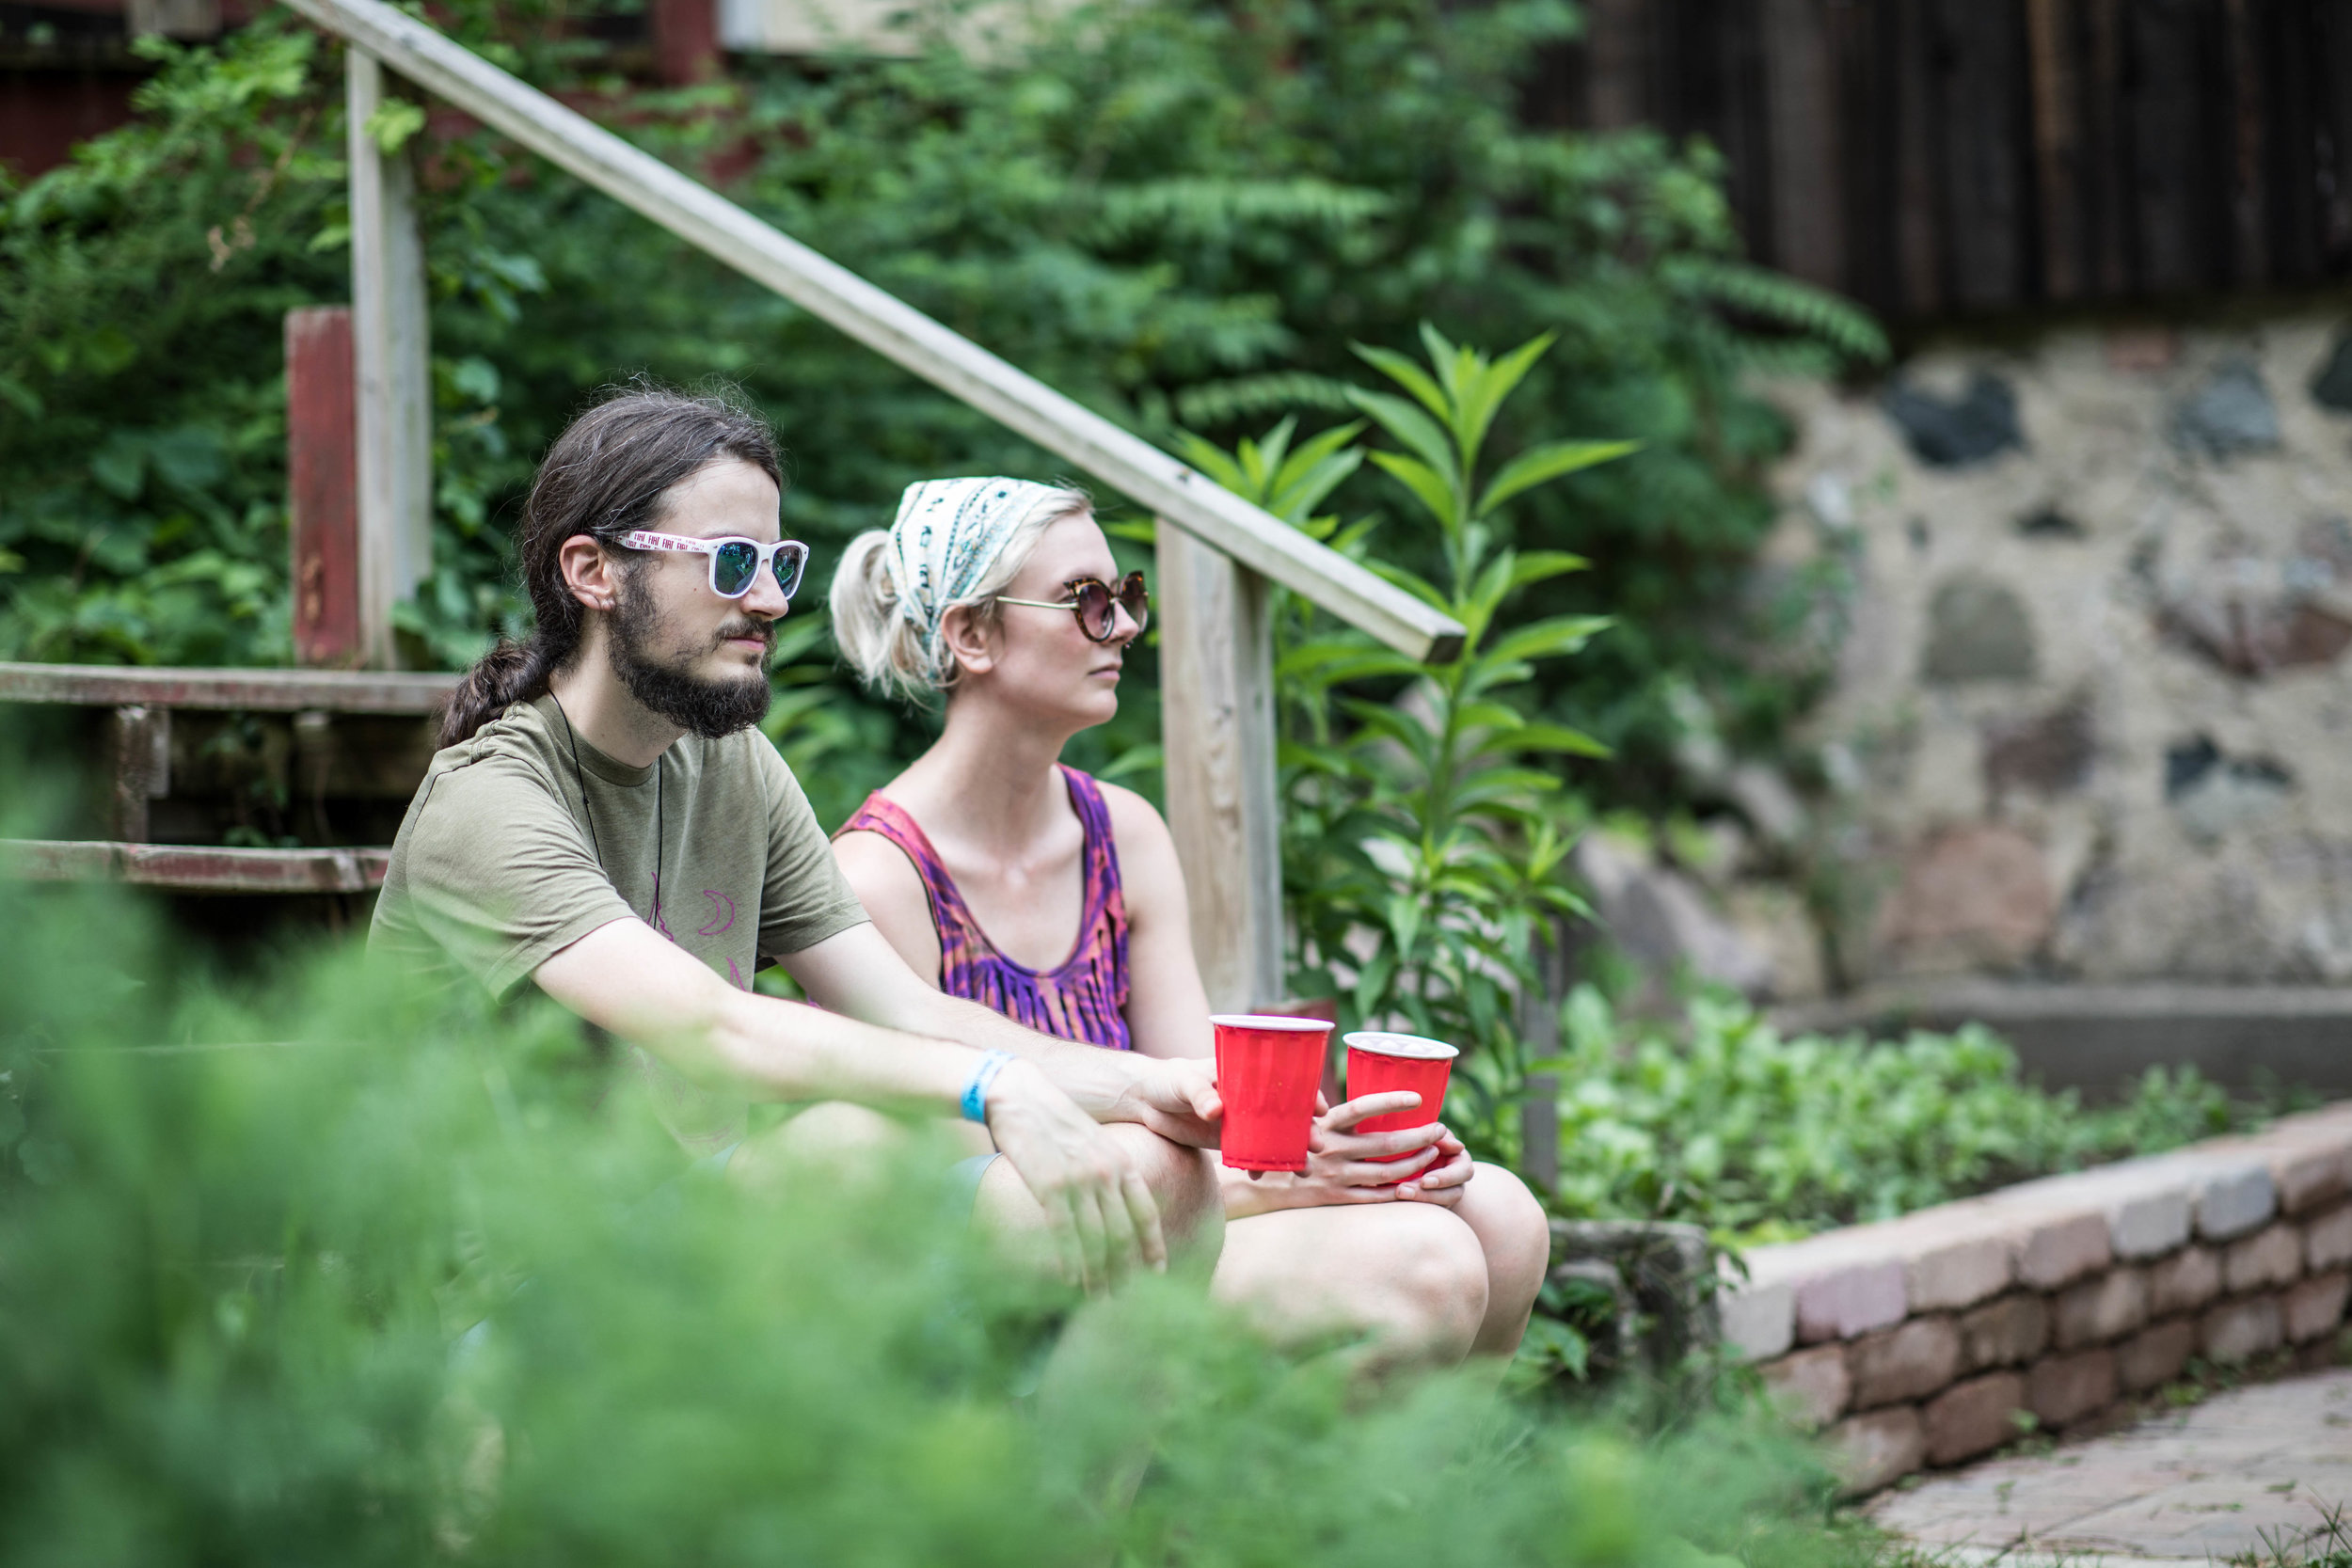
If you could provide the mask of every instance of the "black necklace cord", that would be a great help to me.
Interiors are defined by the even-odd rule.
[[[660,920],[661,879],[666,833],[662,764],[667,751],[656,759],[657,805],[657,860],[653,882],[653,906],[649,923],[658,932],[662,929]],[[605,869],[602,863],[600,846],[585,789],[576,733],[559,698],[550,690],[549,695],[564,719],[575,770],[575,782],[591,839],[593,855],[600,871]]]
[[[600,848],[584,786],[584,777],[580,764],[576,733],[559,698],[550,689],[549,694],[564,721],[571,756],[575,766],[575,780],[592,843],[592,851],[599,869],[603,870]]]

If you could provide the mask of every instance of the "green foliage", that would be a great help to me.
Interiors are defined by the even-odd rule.
[[[260,990],[232,995],[154,941],[140,910],[109,895],[0,883],[0,1555],[11,1563],[902,1563],[1208,1565],[1477,1563],[1685,1567],[1733,1551],[1759,1568],[1822,1562],[1818,1482],[1787,1438],[1716,1421],[1644,1443],[1494,1402],[1459,1379],[1354,1387],[1339,1355],[1270,1355],[1184,1276],[1149,1283],[1085,1310],[991,1262],[929,1175],[760,1195],[685,1166],[621,1064],[596,1056],[567,1016],[541,1004],[501,1011],[369,971],[352,952],[301,958]]]
[[[1521,420],[1641,438],[1643,458],[1518,497],[1509,546],[1573,544],[1596,564],[1585,589],[1564,577],[1531,588],[1544,615],[1620,608],[1638,629],[1536,675],[1546,705],[1648,747],[1661,673],[1679,665],[1736,681],[1716,630],[1767,507],[1751,469],[1781,439],[1777,420],[1738,387],[1742,371],[1876,352],[1870,325],[1834,300],[1740,263],[1713,155],[1643,133],[1581,137],[1528,126],[1514,112],[1520,72],[1574,21],[1556,0],[1449,10],[1429,0],[1203,7],[1178,0],[1082,7],[984,62],[935,46],[915,59],[752,64],[737,83],[660,93],[631,91],[598,46],[550,6],[467,3],[435,12],[453,34],[545,86],[580,91],[609,121],[859,272],[1093,406],[1159,437],[1185,424],[1227,442],[1289,410],[1343,409],[1355,342],[1406,352],[1424,319],[1473,342],[1557,336],[1519,398]],[[347,297],[337,52],[276,11],[214,48],[159,45],[139,123],[87,145],[72,164],[0,198],[0,657],[142,662],[277,662],[287,654],[279,322],[286,308]],[[640,370],[679,384],[732,377],[775,418],[793,454],[789,526],[827,558],[853,531],[885,522],[906,483],[961,470],[1057,475],[1060,465],[488,133],[440,128],[396,102],[375,128],[419,159],[433,302],[437,572],[401,619],[410,659],[450,667],[522,623],[504,531],[533,456],[596,385]],[[828,724],[806,756],[827,817],[918,747],[924,725],[856,697],[812,641],[787,682]],[[1152,704],[1138,694],[1109,733],[1083,739],[1073,759],[1152,784]],[[1443,563],[1404,544],[1402,564],[1442,581]]]
[[[2252,1126],[2270,1107],[2233,1101],[2191,1068],[2151,1067],[2119,1103],[2086,1107],[2073,1090],[2049,1093],[2024,1083],[2014,1052],[1979,1025],[1883,1044],[1809,1035],[1787,1039],[1746,1005],[1698,1000],[1680,1030],[1618,1021],[1597,990],[1579,987],[1563,1008],[1563,1053],[1534,1066],[1562,1075],[1560,1209],[1569,1213],[1696,1221],[1728,1241],[1765,1242],[1899,1214],[2033,1177],[2168,1148]]]
[[[1343,1023],[1378,1022],[1470,1045],[1454,1081],[1476,1105],[1478,1140],[1490,1150],[1508,1141],[1507,1117],[1522,1073],[1518,999],[1541,993],[1534,945],[1562,917],[1583,912],[1562,872],[1584,808],[1563,789],[1554,758],[1606,753],[1583,732],[1532,718],[1538,670],[1581,650],[1608,621],[1576,614],[1503,625],[1503,610],[1526,589],[1587,565],[1565,551],[1519,551],[1499,545],[1499,508],[1548,483],[1628,454],[1632,443],[1556,440],[1527,447],[1486,477],[1480,461],[1496,416],[1553,341],[1542,335],[1497,359],[1422,326],[1426,364],[1369,345],[1359,354],[1408,395],[1347,388],[1345,396],[1403,450],[1364,451],[1349,444],[1362,424],[1343,425],[1291,451],[1289,423],[1227,455],[1198,436],[1185,439],[1185,455],[1212,477],[1366,563],[1466,627],[1459,655],[1426,668],[1291,601],[1278,615],[1277,683],[1284,714],[1284,890],[1294,935],[1293,983],[1300,994],[1340,996]],[[1415,553],[1392,522],[1384,532],[1311,513],[1366,457],[1409,497],[1438,548]],[[1435,553],[1443,582],[1432,583],[1396,562],[1397,555]]]

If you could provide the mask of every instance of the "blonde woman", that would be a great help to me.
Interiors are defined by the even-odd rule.
[[[1190,945],[1184,874],[1165,823],[1144,799],[1059,764],[1067,740],[1115,714],[1124,655],[1150,614],[1142,574],[1120,575],[1084,493],[1002,478],[963,478],[912,485],[890,530],[867,532],[850,546],[830,592],[841,652],[870,688],[946,706],[941,737],[905,771],[873,794],[835,838],[838,860],[878,927],[922,978],[1049,1035],[1156,1057],[1206,1057],[1214,1050],[1210,1010]],[[1470,1355],[1507,1356],[1519,1341],[1549,1258],[1542,1208],[1510,1171],[1474,1163],[1437,1121],[1411,1131],[1358,1134],[1358,1121],[1413,1104],[1393,1093],[1336,1105],[1317,1119],[1308,1171],[1256,1180],[1223,1171],[1227,1228],[1211,1289],[1281,1338],[1360,1332],[1379,1358],[1452,1364]],[[1435,1140],[1432,1151],[1398,1165],[1371,1162]]]

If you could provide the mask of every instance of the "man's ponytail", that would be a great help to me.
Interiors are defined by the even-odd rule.
[[[501,639],[495,647],[470,669],[452,694],[442,715],[437,744],[445,748],[467,739],[514,703],[532,700],[546,691],[548,673],[530,643]]]
[[[584,535],[618,551],[620,535],[660,523],[670,490],[713,462],[738,459],[756,467],[782,488],[781,460],[772,432],[758,414],[721,395],[691,396],[643,384],[615,390],[573,421],[549,448],[532,484],[516,543],[523,587],[532,602],[535,626],[525,642],[502,640],[469,672],[449,701],[440,727],[438,743],[446,748],[469,738],[516,702],[534,700],[576,657],[585,628],[585,611],[563,578],[560,551],[569,539]]]

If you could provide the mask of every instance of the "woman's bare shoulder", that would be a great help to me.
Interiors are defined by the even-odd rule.
[[[1123,855],[1131,850],[1164,847],[1173,853],[1172,838],[1162,816],[1147,798],[1123,785],[1097,781],[1110,822]]]
[[[917,905],[927,903],[921,878],[906,853],[887,835],[872,829],[852,829],[840,832],[833,841],[835,857],[853,889],[871,911],[877,897],[898,902],[911,896]]]

